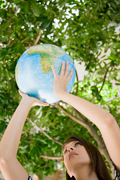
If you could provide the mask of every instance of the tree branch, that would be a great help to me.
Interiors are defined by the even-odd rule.
[[[40,29],[39,34],[36,39],[33,45],[37,45],[40,39],[41,35],[41,31]],[[25,49],[28,49],[33,46],[26,46]]]
[[[103,79],[103,81],[101,89],[99,90],[99,94],[103,88],[104,84],[105,84],[105,80],[107,76],[107,74],[109,70],[109,68],[112,66],[110,65],[107,69]],[[95,98],[97,95],[94,95],[91,102],[93,103]]]
[[[40,39],[41,35],[41,31],[40,29],[39,34],[35,42],[34,41],[34,45],[37,45]]]
[[[110,67],[111,67],[110,65],[107,69],[105,74],[104,77],[103,81],[102,86],[99,92],[100,93],[105,83],[105,80]]]
[[[30,118],[26,118],[29,120],[38,128],[39,128],[40,131],[47,137],[51,140],[62,146],[63,144],[59,142],[51,137],[44,131],[43,132],[42,128],[41,128]]]
[[[23,40],[20,42],[23,42],[30,38],[31,37],[28,37]]]
[[[41,155],[39,156],[47,159],[56,160],[63,160],[63,157],[61,156],[49,156],[45,155]]]
[[[94,95],[91,102],[93,103],[95,98],[97,95]]]
[[[59,105],[58,101],[57,103],[54,104],[58,107],[60,110],[63,111],[66,115],[69,116],[70,118],[73,119],[74,121],[82,125],[85,126],[85,123],[83,119],[81,119],[80,120],[71,114],[67,111],[63,107]],[[81,120],[81,121],[80,121]]]
[[[26,46],[25,49],[28,49],[33,46]]]

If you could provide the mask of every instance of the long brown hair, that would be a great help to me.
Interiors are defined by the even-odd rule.
[[[101,154],[97,148],[89,142],[82,138],[77,136],[70,136],[70,138],[69,136],[63,145],[63,150],[65,146],[65,145],[73,141],[79,141],[81,145],[83,145],[85,148],[88,154],[91,161],[92,169],[91,173],[92,172],[94,171],[96,174],[99,180],[112,180],[112,179],[108,170]],[[73,176],[71,179],[67,172],[66,170],[66,180],[75,180],[75,179]]]

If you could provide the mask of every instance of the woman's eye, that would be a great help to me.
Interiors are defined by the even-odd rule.
[[[80,144],[81,143],[77,142],[76,141],[75,146],[80,145]]]

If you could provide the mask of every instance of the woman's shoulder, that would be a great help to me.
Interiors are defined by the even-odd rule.
[[[118,171],[117,171],[115,166],[113,162],[112,163],[112,159],[111,162],[113,170],[114,176],[114,180],[120,180],[120,175]]]

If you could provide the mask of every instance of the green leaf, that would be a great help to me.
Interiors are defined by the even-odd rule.
[[[2,117],[5,118],[7,113],[4,111],[2,113]]]
[[[4,30],[9,27],[9,19],[7,22],[1,23],[1,29]]]
[[[35,1],[31,0],[30,2],[31,2],[32,9],[35,16],[39,17],[40,14],[40,10],[37,3]]]
[[[62,42],[59,38],[58,40],[58,43],[60,47],[62,46]]]
[[[35,155],[36,151],[34,147],[31,149],[30,150],[30,156],[35,157]]]
[[[109,44],[107,43],[104,50],[105,54],[108,50],[109,46]]]
[[[100,101],[102,100],[102,96],[101,95],[97,95],[97,100]]]
[[[40,25],[41,30],[46,29],[50,24],[50,22],[51,21],[47,20],[43,22],[41,26]]]
[[[16,4],[20,2],[20,0],[14,0],[15,5]]]
[[[6,54],[7,52],[6,48],[1,48],[0,50],[0,54],[2,51],[2,54]]]
[[[72,0],[67,1],[69,2],[69,5],[73,4],[71,2]]]
[[[33,157],[37,156],[35,155],[39,156],[39,152],[37,147],[33,146],[30,151],[30,155]]]
[[[112,93],[114,93],[115,94],[118,90],[118,88],[117,88],[115,89],[114,89]]]
[[[110,47],[112,53],[115,54],[117,53],[113,47]]]
[[[27,14],[30,10],[30,2],[28,1],[24,3],[24,12]]]
[[[21,29],[21,25],[17,24],[19,25],[16,25],[16,29],[15,30],[19,32]]]
[[[1,99],[0,100],[0,107],[3,107],[3,103]]]
[[[47,20],[48,17],[46,16],[41,16],[40,14],[40,17],[36,17],[37,22],[42,22],[46,20]]]
[[[59,13],[59,19],[62,20],[62,18],[63,12],[61,10]]]
[[[106,55],[104,55],[100,58],[102,58],[106,57]]]
[[[98,90],[97,86],[91,86],[90,90],[91,89],[92,90],[92,94],[95,95],[99,94],[98,91]]]
[[[5,121],[1,120],[0,121],[0,133],[1,133],[5,130],[7,126]]]
[[[43,179],[43,171],[40,170],[40,179]]]
[[[50,22],[47,28],[48,33],[50,30],[51,32],[52,26],[52,22]]]
[[[25,51],[25,46],[24,48],[23,43],[20,42],[17,46],[16,51],[21,54]]]

